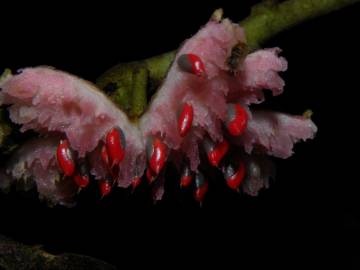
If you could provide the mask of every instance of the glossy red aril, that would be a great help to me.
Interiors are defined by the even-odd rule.
[[[227,109],[227,117],[226,126],[229,133],[233,136],[238,136],[242,134],[246,128],[247,126],[248,119],[248,115],[246,111],[241,105],[237,104],[228,104]]]
[[[100,180],[99,182],[99,186],[101,197],[105,197],[106,196],[111,192],[112,188],[112,184],[110,180]]]
[[[106,149],[108,154],[110,168],[112,168],[117,165],[124,159],[125,153],[126,143],[125,136],[121,128],[117,127],[113,127],[107,134],[105,140]]]
[[[180,183],[180,187],[184,188],[189,187],[192,182],[193,178],[193,176],[192,171],[191,171],[189,166],[187,165],[185,165],[182,171],[181,176]]]
[[[184,54],[180,56],[179,55],[177,62],[177,63],[181,70],[185,71],[186,72],[194,74],[198,76],[204,77],[205,75],[205,67],[203,62],[200,57],[194,54]]]
[[[74,180],[77,185],[81,188],[85,188],[89,183],[90,182],[89,171],[89,167],[86,159],[82,158],[78,160],[77,168],[77,172],[75,173]]]
[[[246,169],[245,164],[243,160],[240,160],[237,165],[230,164],[224,167],[223,172],[227,185],[232,189],[238,191],[239,186],[240,186],[244,179],[246,173]]]
[[[198,200],[201,204],[208,190],[208,183],[201,172],[198,172],[195,177],[195,189],[194,196],[197,202]]]
[[[193,107],[191,104],[187,103],[186,102],[183,106],[183,107],[178,120],[178,128],[180,136],[183,137],[188,133],[192,125],[193,117]]]
[[[65,176],[71,176],[74,174],[75,170],[75,166],[74,155],[70,147],[69,143],[67,139],[63,139],[65,140],[60,140],[60,142],[57,148],[56,155],[58,164]]]
[[[204,137],[203,144],[209,161],[211,165],[217,167],[221,161],[228,151],[229,149],[229,144],[224,138],[222,142],[215,143],[208,138],[208,137]]]
[[[89,176],[83,176],[79,174],[75,174],[74,176],[74,180],[77,186],[81,188],[85,188],[89,184],[90,180],[89,181]]]
[[[155,137],[149,137],[147,143],[146,147],[147,157],[150,168],[154,173],[156,175],[158,175],[163,167],[166,161],[167,148],[166,146],[159,138]]]

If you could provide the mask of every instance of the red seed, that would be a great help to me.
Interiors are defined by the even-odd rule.
[[[158,175],[163,167],[166,161],[166,153],[167,149],[166,145],[157,137],[153,137],[148,140],[147,145],[147,156],[150,168],[155,174],[156,175]]]
[[[75,170],[75,165],[74,156],[72,151],[70,148],[69,143],[67,139],[63,140],[61,140],[57,148],[56,155],[58,164],[60,168],[63,172],[65,176],[71,176],[74,174]]]
[[[210,149],[206,149],[207,153],[208,159],[211,165],[217,167],[221,161],[228,151],[229,149],[229,143],[224,139],[223,141],[216,144],[213,144],[211,148],[210,146]]]
[[[191,171],[188,165],[186,165],[183,169],[181,176],[180,183],[180,187],[183,188],[189,187],[193,179],[193,176]]]
[[[203,62],[200,57],[194,54],[183,54],[178,58],[177,62],[180,69],[186,72],[194,74],[198,76],[204,77],[205,75],[205,67]]]
[[[226,167],[224,173],[224,177],[225,175],[227,185],[232,189],[237,191],[239,187],[243,181],[245,177],[246,170],[244,161],[240,160],[238,165],[236,169],[232,164],[231,166],[231,164]]]
[[[189,187],[193,179],[192,175],[188,175],[190,176],[182,176],[180,182],[180,187],[183,188]]]
[[[186,102],[183,107],[178,120],[178,129],[181,137],[184,137],[189,131],[192,125],[193,117],[193,108],[191,104],[187,103]]]
[[[106,149],[108,154],[110,168],[112,168],[116,165],[117,165],[124,159],[125,153],[126,143],[124,134],[120,127],[113,127],[107,134],[105,140]]]
[[[246,111],[243,107],[238,104],[229,104],[228,107],[228,112],[226,124],[227,128],[229,132],[232,136],[238,136],[242,134],[246,128],[247,126],[248,119],[248,115]]]
[[[101,180],[99,181],[99,185],[101,196],[101,197],[105,197],[106,196],[110,193],[112,189],[112,185],[110,181],[108,180]]]
[[[83,176],[79,174],[75,174],[74,179],[75,183],[81,188],[86,188],[84,187],[88,186],[89,182],[89,177],[85,175],[86,176]]]
[[[119,165],[115,163],[112,168],[110,165],[109,157],[106,145],[103,145],[101,149],[101,159],[103,162],[106,168],[114,180],[115,179],[119,176],[118,175],[120,170],[119,166],[116,165]]]
[[[195,200],[201,203],[202,203],[205,196],[208,190],[208,184],[207,180],[205,180],[204,176],[200,172],[196,175],[195,180],[195,184],[196,188],[194,194]]]

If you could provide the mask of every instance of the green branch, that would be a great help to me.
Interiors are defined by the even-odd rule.
[[[117,65],[101,75],[97,81],[98,86],[103,89],[112,88],[110,95],[117,105],[133,118],[138,118],[146,108],[147,104],[146,96],[154,93],[164,77],[174,58],[176,52],[172,51],[155,57],[139,61]],[[251,49],[256,49],[266,42],[271,37],[288,28],[310,19],[330,12],[355,3],[360,1],[360,0],[287,0],[280,3],[276,0],[266,0],[261,3],[253,7],[250,15],[239,24],[245,29],[248,44]],[[140,69],[145,69],[144,76],[133,76]],[[134,105],[137,109],[131,109]]]
[[[305,21],[328,13],[349,5],[359,2],[359,0],[290,0],[277,4],[273,1],[266,1],[253,7],[250,16],[243,20],[240,24],[245,30],[248,44],[251,48],[255,48],[259,47],[266,42],[266,41],[280,32],[292,27]]]

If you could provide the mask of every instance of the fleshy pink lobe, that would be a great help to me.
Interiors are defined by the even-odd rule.
[[[6,172],[9,178],[11,178],[12,182],[21,181],[28,184],[35,183],[40,198],[51,204],[58,204],[70,207],[74,205],[74,197],[78,188],[74,181],[69,177],[64,177],[62,176],[56,160],[56,151],[59,140],[58,138],[41,138],[31,140],[22,145],[12,156],[6,165]]]
[[[236,70],[228,65],[229,61],[235,63],[233,49],[246,42],[243,28],[227,19],[210,21],[191,38],[185,41],[179,49],[174,61],[160,87],[150,102],[147,110],[137,122],[131,122],[126,115],[93,84],[70,74],[48,67],[24,68],[20,74],[7,76],[0,83],[0,105],[9,105],[9,115],[12,122],[21,125],[21,131],[31,130],[54,138],[42,139],[47,143],[51,142],[51,146],[39,143],[26,146],[25,161],[19,154],[15,154],[22,162],[13,161],[7,167],[7,174],[16,179],[23,177],[34,177],[40,194],[55,203],[67,204],[72,192],[72,186],[76,187],[72,178],[63,176],[73,176],[76,171],[68,155],[63,152],[64,147],[57,149],[59,138],[65,138],[77,159],[87,157],[89,161],[91,174],[99,181],[102,194],[107,194],[107,190],[111,189],[113,181],[120,187],[127,187],[134,184],[134,179],[140,178],[147,167],[146,175],[151,183],[160,176],[166,162],[176,155],[185,156],[192,172],[196,172],[202,159],[199,148],[206,140],[210,140],[206,153],[211,164],[218,167],[231,146],[235,144],[250,155],[245,162],[246,174],[243,181],[240,173],[229,183],[233,189],[240,186],[247,194],[256,195],[261,187],[267,187],[269,175],[267,163],[258,157],[254,158],[253,148],[264,154],[285,158],[291,156],[294,143],[314,137],[317,129],[311,120],[301,116],[292,116],[280,113],[254,111],[250,105],[264,102],[264,90],[270,90],[274,96],[282,93],[285,84],[278,73],[287,70],[287,61],[278,54],[282,51],[278,48],[259,50],[244,56]],[[201,202],[209,184],[197,185],[200,177],[194,177],[196,189],[195,196]],[[161,198],[164,190],[163,181],[156,181],[153,185],[157,199]],[[52,182],[50,178],[63,178],[59,186],[64,186],[64,190]],[[47,151],[46,160],[38,154],[52,148],[52,157]],[[111,176],[111,184],[100,182]],[[185,105],[178,116],[179,103]],[[233,110],[229,113],[229,103]],[[191,182],[188,177],[184,183]],[[154,139],[148,144],[149,137]],[[34,157],[29,156],[34,151]],[[57,141],[54,147],[53,141]]]
[[[304,140],[313,138],[317,131],[315,124],[309,119],[302,116],[294,116],[286,114],[266,111],[256,111],[252,113],[252,119],[249,121],[247,129],[242,136],[238,139],[238,143],[244,146],[245,150],[249,153],[251,153],[254,147],[261,147],[268,155],[272,155],[281,158],[289,158],[293,153],[293,145],[300,140]]]

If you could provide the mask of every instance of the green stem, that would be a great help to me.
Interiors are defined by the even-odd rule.
[[[146,108],[147,102],[146,95],[150,95],[154,93],[164,78],[174,58],[176,51],[172,51],[158,56],[147,59],[129,63],[119,64],[102,74],[97,81],[98,86],[103,89],[109,86],[116,86],[114,92],[110,95],[120,108],[127,112],[129,116],[136,118],[140,116]],[[252,8],[251,14],[240,23],[245,30],[247,41],[249,48],[253,50],[259,47],[272,37],[284,30],[310,19],[330,12],[355,3],[360,1],[360,0],[287,0],[280,3],[276,0],[266,0]],[[141,76],[135,76],[139,69],[144,71]],[[131,109],[135,106],[137,108]]]
[[[277,4],[271,1],[266,1],[253,7],[250,15],[239,24],[245,29],[248,44],[251,48],[255,48],[259,47],[272,37],[281,32],[305,21],[328,13],[349,5],[359,2],[359,0],[290,0]]]

